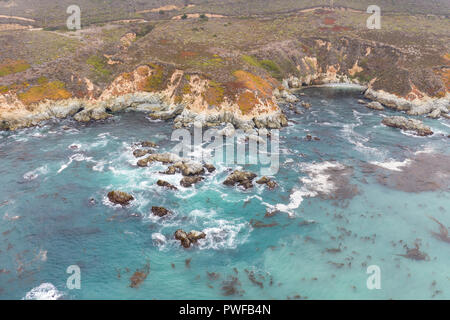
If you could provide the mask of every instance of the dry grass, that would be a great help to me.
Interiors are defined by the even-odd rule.
[[[65,89],[65,84],[60,81],[49,82],[45,79],[41,79],[39,85],[31,87],[26,91],[18,95],[19,99],[26,105],[30,105],[47,99],[50,100],[61,100],[70,98],[73,95]]]

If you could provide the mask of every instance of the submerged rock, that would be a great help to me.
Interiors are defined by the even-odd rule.
[[[241,186],[245,189],[248,189],[253,187],[253,185],[252,181],[256,176],[256,174],[249,172],[237,170],[236,170],[230,174],[223,183],[226,185],[231,186],[237,185]]]
[[[405,247],[405,248],[407,252],[406,254],[400,254],[398,255],[412,260],[430,260],[429,256],[425,253],[421,251],[420,252],[420,247],[418,243],[415,243],[415,248],[410,249],[406,244]]]
[[[421,136],[425,136],[432,135],[433,132],[428,126],[424,125],[422,121],[414,119],[410,119],[400,116],[393,116],[391,117],[387,117],[382,120],[382,123],[387,126],[415,132],[415,134]]]
[[[158,180],[157,183],[157,185],[163,187],[173,190],[178,190],[177,187],[176,187],[168,182],[163,180]]]
[[[374,102],[371,102],[366,105],[368,109],[369,108],[374,110],[383,111],[384,109],[384,108],[382,104],[376,101],[372,101]]]
[[[145,281],[145,280],[150,272],[150,264],[148,261],[147,263],[142,269],[138,270],[136,270],[135,274],[134,272],[130,279],[130,286],[131,288],[135,288],[139,287],[142,282]]]
[[[163,207],[161,207],[153,206],[151,210],[154,215],[161,217],[166,216],[166,215],[171,213],[170,211]]]
[[[184,187],[191,187],[192,185],[197,183],[203,180],[204,180],[204,178],[200,176],[187,176],[183,178],[182,178],[180,182],[180,184]]]
[[[121,191],[115,191],[115,190],[108,193],[108,199],[113,203],[123,205],[128,205],[134,198],[133,196],[125,192]]]

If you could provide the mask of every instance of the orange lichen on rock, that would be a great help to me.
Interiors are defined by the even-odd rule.
[[[209,86],[205,92],[203,93],[203,97],[208,104],[209,105],[219,106],[223,101],[224,99],[224,91],[225,91],[221,84],[218,83],[213,81],[209,81]]]
[[[258,100],[256,96],[253,92],[247,91],[242,93],[241,93],[238,98],[237,103],[243,115],[250,113],[254,107],[258,104]]]
[[[46,100],[61,100],[70,98],[73,95],[65,89],[65,84],[60,81],[55,81],[49,82],[45,79],[39,79],[39,84],[22,93],[18,94],[19,99],[26,105],[30,105],[36,103]]]
[[[435,71],[435,74],[439,75],[441,78],[447,92],[449,92],[450,90],[450,68],[446,67],[442,67],[441,69]],[[445,96],[446,93],[441,91],[438,93],[438,97]]]
[[[139,89],[142,91],[153,92],[160,91],[164,89],[164,70],[162,66],[155,64],[149,64],[149,66],[153,69],[151,75],[147,77],[145,81],[141,84]]]
[[[256,91],[263,97],[268,98],[272,96],[272,92],[274,87],[274,81],[270,82],[258,76],[243,70],[238,70],[232,74],[237,78],[238,82],[241,82],[244,87],[250,90]]]

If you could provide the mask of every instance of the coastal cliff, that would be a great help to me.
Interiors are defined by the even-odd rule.
[[[348,83],[366,86],[365,97],[379,102],[386,107],[406,112],[410,115],[426,115],[433,118],[448,117],[450,102],[450,50],[448,42],[436,39],[433,34],[448,31],[449,19],[433,18],[437,27],[432,34],[414,30],[372,32],[357,28],[364,17],[361,12],[320,9],[297,12],[294,16],[282,16],[269,20],[246,21],[230,17],[178,20],[154,23],[129,21],[116,24],[89,27],[77,32],[19,31],[0,38],[0,45],[16,41],[18,49],[0,54],[0,130],[12,130],[35,125],[44,120],[71,117],[78,121],[102,120],[111,117],[112,113],[127,110],[144,111],[152,119],[173,120],[175,128],[190,126],[215,126],[225,122],[246,130],[254,128],[280,128],[287,125],[287,120],[282,111],[282,104],[296,102],[293,90],[330,83]],[[289,29],[290,24],[310,23],[311,30],[301,31]],[[47,42],[37,56],[30,57],[26,52],[33,52],[44,37]],[[390,25],[404,23],[407,27],[413,22],[383,19],[384,23]],[[429,18],[415,17],[417,25],[427,25]],[[251,32],[252,38],[241,37]]]

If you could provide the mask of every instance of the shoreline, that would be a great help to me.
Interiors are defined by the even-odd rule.
[[[250,116],[244,116],[236,112],[231,108],[210,111],[210,105],[204,112],[197,110],[192,110],[184,103],[177,104],[170,101],[164,92],[151,93],[147,92],[135,92],[109,98],[108,100],[92,100],[75,98],[53,101],[48,100],[37,104],[34,112],[6,112],[0,119],[0,131],[13,131],[24,128],[36,126],[40,123],[49,120],[71,118],[80,122],[98,121],[108,119],[118,112],[125,111],[136,111],[145,113],[154,120],[173,120],[174,129],[193,126],[214,127],[229,123],[239,129],[250,130],[263,128],[270,129],[279,129],[287,125],[288,120],[279,105],[286,103],[290,104],[300,102],[300,98],[296,95],[304,90],[312,88],[328,88],[360,91],[363,98],[379,102],[382,106],[414,116],[425,115],[430,118],[450,118],[445,104],[450,105],[450,96],[447,92],[446,97],[438,99],[429,98],[423,102],[414,103],[383,91],[374,91],[369,86],[346,82],[332,82],[296,87],[291,87],[288,83],[291,78],[283,80],[284,85],[283,90],[275,89],[272,98],[276,103],[277,109],[271,112]]]

